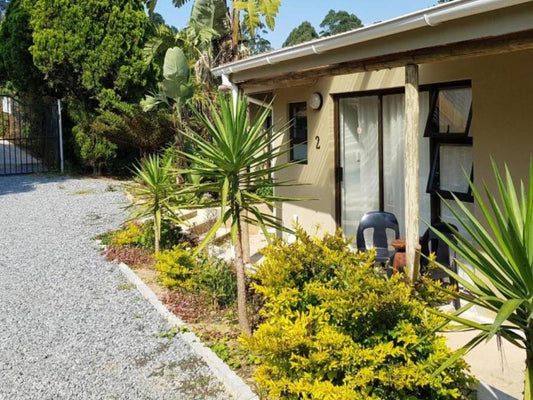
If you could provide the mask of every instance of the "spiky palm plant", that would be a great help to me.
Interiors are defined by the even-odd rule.
[[[495,162],[491,161],[497,186],[497,196],[485,186],[487,205],[474,185],[470,183],[475,200],[481,212],[481,218],[477,219],[462,202],[455,198],[463,216],[447,202],[443,201],[472,238],[469,238],[454,230],[456,243],[437,231],[433,230],[465,260],[457,263],[469,279],[463,277],[443,266],[438,265],[460,283],[464,289],[457,295],[469,303],[452,315],[439,313],[457,324],[458,328],[475,329],[481,331],[458,352],[457,356],[462,355],[483,341],[487,341],[496,336],[504,339],[526,351],[526,370],[524,399],[531,400],[533,389],[533,160],[531,160],[529,180],[529,185],[521,181],[520,189],[516,191],[509,169],[505,165],[505,180],[501,175]],[[461,314],[473,306],[477,306],[495,313],[494,322],[487,324],[483,324],[464,318]]]
[[[251,332],[246,310],[245,269],[244,265],[242,231],[244,222],[259,226],[268,239],[267,227],[283,229],[279,220],[273,216],[260,210],[257,205],[266,204],[273,207],[275,201],[288,201],[297,199],[276,196],[257,189],[264,187],[264,182],[276,172],[289,166],[294,163],[275,162],[276,158],[286,151],[286,147],[277,140],[285,133],[287,127],[268,133],[264,128],[270,110],[266,109],[250,122],[248,115],[247,99],[241,96],[234,102],[230,95],[219,94],[217,105],[210,103],[210,110],[213,120],[198,112],[197,117],[205,126],[210,136],[208,140],[197,134],[189,132],[183,133],[194,146],[194,151],[183,154],[191,166],[183,173],[203,178],[201,183],[196,184],[191,187],[200,196],[204,193],[218,193],[218,199],[215,203],[221,207],[221,217],[209,232],[199,248],[204,247],[213,237],[218,229],[227,221],[231,221],[231,233],[236,255],[235,259],[238,284],[238,314],[240,327],[246,334]],[[286,186],[287,182],[273,181],[273,187]],[[213,205],[204,202],[204,206]]]
[[[156,253],[160,251],[161,226],[162,220],[166,218],[177,223],[182,222],[175,212],[176,203],[175,205],[176,193],[175,188],[176,178],[172,170],[172,158],[161,158],[158,154],[149,156],[140,163],[140,165],[134,167],[135,175],[135,182],[128,187],[134,198],[134,202],[128,207],[132,209],[131,218],[136,219],[147,217],[151,217],[153,222],[155,241],[154,245]]]

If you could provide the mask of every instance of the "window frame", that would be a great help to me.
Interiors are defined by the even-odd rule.
[[[439,207],[435,205],[440,202],[440,197],[446,199],[453,200],[455,195],[459,200],[471,203],[475,201],[469,186],[467,193],[439,189],[438,179],[440,175],[440,165],[439,160],[441,147],[446,146],[458,146],[473,147],[473,139],[470,135],[472,116],[472,111],[473,97],[471,101],[464,132],[459,132],[451,133],[439,131],[439,123],[436,124],[434,118],[437,106],[439,93],[442,91],[458,89],[473,89],[470,81],[453,84],[441,85],[432,85],[429,90],[430,94],[430,103],[428,115],[424,132],[424,137],[430,138],[430,170],[426,187],[426,192],[431,194],[432,202],[432,215],[440,215]],[[469,178],[473,183],[473,177],[474,165],[472,165]]]
[[[455,141],[439,141],[434,148],[433,154],[430,155],[432,159],[430,173],[428,180],[426,192],[432,194],[436,194],[446,199],[454,200],[453,194],[460,200],[467,202],[473,202],[474,200],[471,188],[469,185],[466,192],[461,192],[445,190],[439,188],[440,184],[439,176],[440,174],[440,151],[442,147],[451,146],[472,147],[472,141],[459,143]],[[473,173],[474,167],[473,163],[469,173],[469,180],[473,182]]]
[[[290,123],[289,136],[289,161],[294,162],[305,165],[308,164],[308,159],[309,155],[308,148],[308,133],[309,135],[308,123],[307,102],[303,101],[304,102],[294,102],[288,104],[289,108],[289,119]],[[298,110],[298,107],[303,107],[301,106],[305,107],[306,129],[306,137],[304,141],[302,138],[298,138],[295,136],[296,130],[296,117],[295,115]],[[295,159],[294,150],[294,145],[303,145],[304,143],[306,146],[306,157],[302,159]]]
[[[430,97],[430,102],[428,116],[424,132],[424,137],[433,138],[440,138],[459,139],[469,137],[472,117],[472,101],[471,101],[467,118],[467,120],[464,132],[458,132],[452,133],[444,132],[440,132],[437,124],[434,123],[435,108],[437,107],[438,98],[441,91],[461,89],[472,89],[471,84],[466,84],[448,85],[444,86],[436,85],[429,89]]]

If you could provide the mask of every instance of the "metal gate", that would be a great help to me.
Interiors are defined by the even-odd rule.
[[[58,171],[62,169],[61,107],[59,101],[40,104],[26,104],[8,95],[0,95],[0,175],[34,173],[39,172]]]

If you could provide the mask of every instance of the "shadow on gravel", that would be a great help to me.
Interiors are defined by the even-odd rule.
[[[0,196],[8,194],[21,193],[33,191],[38,184],[47,183],[62,182],[69,178],[67,175],[62,175],[50,173],[51,174],[39,174],[17,175],[0,175]]]

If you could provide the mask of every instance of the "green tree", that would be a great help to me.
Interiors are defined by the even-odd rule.
[[[44,79],[44,75],[34,66],[32,56],[28,49],[33,43],[32,34],[32,30],[30,26],[30,12],[29,3],[25,0],[12,0],[7,8],[4,21],[0,27],[0,83],[5,84],[10,81],[17,91],[25,95],[30,95],[32,101],[48,92]]]
[[[309,21],[305,21],[298,26],[298,27],[293,29],[290,33],[285,41],[282,46],[285,47],[290,46],[309,41],[315,39],[319,37],[314,27],[313,27]]]
[[[143,0],[97,0],[75,1],[33,0],[30,23],[33,30],[33,44],[30,48],[35,66],[44,74],[46,82],[62,98],[66,100],[67,110],[75,125],[73,130],[74,142],[82,162],[92,167],[94,171],[99,172],[104,164],[117,154],[117,146],[98,133],[92,130],[92,125],[98,115],[104,108],[100,102],[103,91],[111,91],[125,103],[138,103],[144,94],[146,86],[155,81],[158,68],[152,64],[146,64],[143,59],[143,47],[152,25],[145,11]]]
[[[355,14],[351,14],[346,11],[334,11],[332,8],[325,17],[321,23],[320,28],[324,29],[320,32],[320,36],[323,37],[329,36],[337,34],[358,28],[363,26],[361,21]]]
[[[88,106],[90,110],[96,107],[96,97],[103,88],[113,89],[126,98],[140,98],[147,83],[146,74],[148,68],[142,58],[142,49],[149,23],[149,19],[145,13],[142,0],[96,0],[74,1],[36,0],[31,11],[31,21],[34,43],[30,48],[35,65],[45,74],[47,82],[61,94],[72,97]]]
[[[87,165],[93,168],[93,175],[101,175],[102,167],[110,160],[116,157],[117,146],[109,141],[105,138],[96,134],[90,127],[88,119],[77,124],[73,129],[74,139],[75,137],[76,150],[78,157]]]
[[[158,13],[153,13],[150,17],[151,22],[155,25],[164,25],[165,23],[165,21],[162,15]]]
[[[138,103],[129,103],[122,101],[120,97],[111,90],[105,88],[99,97],[100,107],[98,110],[98,115],[93,121],[90,126],[91,130],[95,133],[118,145],[125,146],[132,146],[138,149],[140,156],[144,158],[150,153],[155,151],[172,140],[176,132],[174,128],[171,113],[167,110],[163,108],[146,112],[143,111]]]
[[[202,203],[206,207],[216,205],[221,206],[221,217],[209,232],[199,249],[205,246],[213,237],[218,229],[226,222],[230,222],[232,240],[235,247],[235,261],[237,274],[238,316],[241,329],[247,334],[251,331],[246,309],[246,293],[243,245],[243,223],[250,223],[260,226],[268,239],[267,227],[283,229],[280,221],[271,215],[260,211],[257,205],[264,204],[272,206],[274,201],[288,201],[296,199],[277,197],[271,194],[261,194],[257,191],[276,172],[293,164],[289,163],[273,163],[282,153],[280,146],[276,145],[278,139],[285,133],[285,129],[275,130],[269,135],[264,132],[264,125],[270,111],[266,109],[250,122],[247,113],[248,107],[246,97],[240,96],[234,104],[232,97],[220,94],[218,100],[218,106],[210,104],[212,120],[200,113],[197,117],[205,124],[210,136],[209,140],[194,133],[184,133],[194,146],[194,151],[181,153],[189,161],[190,166],[184,173],[190,175],[202,177],[204,182],[191,185],[191,189],[200,199],[204,193],[218,193],[218,200]],[[275,187],[287,184],[275,181],[271,184]]]
[[[446,314],[433,311],[459,325],[458,328],[481,331],[456,354],[458,358],[475,346],[496,336],[504,339],[526,351],[526,369],[524,399],[531,400],[533,392],[533,159],[530,163],[529,183],[522,182],[517,191],[509,171],[505,166],[505,181],[493,161],[493,168],[497,189],[493,192],[486,187],[487,204],[471,181],[470,186],[476,202],[480,210],[479,219],[470,212],[467,206],[454,196],[455,201],[461,210],[462,214],[455,210],[453,206],[443,199],[445,204],[467,231],[470,237],[461,234],[452,228],[456,241],[451,240],[438,231],[434,230],[465,261],[457,262],[468,278],[458,275],[444,266],[438,265],[443,269],[465,288],[458,296],[468,303],[454,314]],[[474,306],[494,312],[495,318],[492,323],[481,323],[463,318],[462,313]],[[454,361],[454,357],[442,365],[441,370]]]

